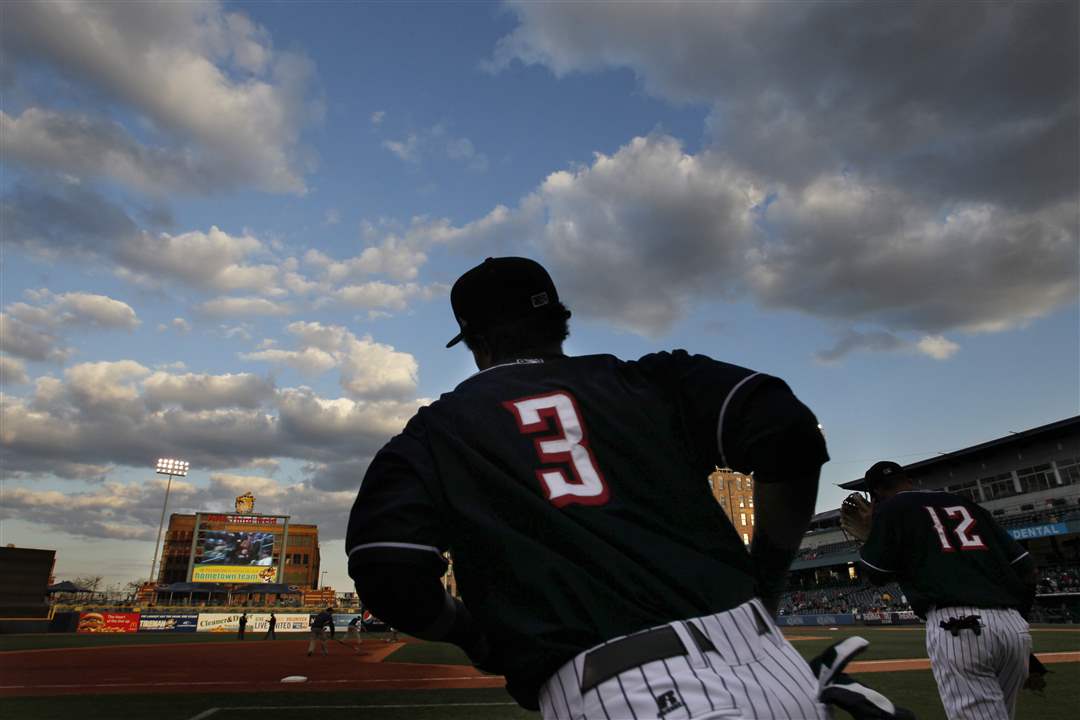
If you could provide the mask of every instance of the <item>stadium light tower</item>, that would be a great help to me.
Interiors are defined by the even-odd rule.
[[[172,477],[185,477],[188,472],[189,462],[172,458],[161,458],[157,460],[156,472],[167,476],[168,478],[165,496],[154,553],[149,580],[152,583],[156,581],[154,573],[157,563],[163,526],[171,484]]]

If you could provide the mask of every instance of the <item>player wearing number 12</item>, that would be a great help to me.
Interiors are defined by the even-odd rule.
[[[874,501],[871,507],[857,495],[846,500],[841,514],[844,528],[864,543],[859,557],[876,585],[896,578],[915,612],[926,619],[926,643],[933,673],[949,720],[1000,720],[1013,717],[1018,693],[1028,675],[1031,638],[1025,617],[1034,599],[1035,566],[1029,554],[995,522],[988,511],[966,498],[945,492],[917,490],[900,465],[885,460],[871,467],[863,479],[841,485],[847,489],[868,491]]]
[[[506,675],[508,692],[522,705],[552,719],[604,718],[825,717],[812,671],[776,628],[771,613],[814,507],[820,467],[828,456],[815,418],[780,379],[682,351],[652,354],[628,363],[610,355],[567,357],[562,350],[570,317],[545,269],[527,258],[490,258],[458,279],[450,295],[460,332],[447,347],[464,339],[480,371],[421,411],[373,458],[359,491],[346,533],[350,572],[364,605],[389,624],[423,638],[458,643],[481,669]],[[755,475],[756,526],[753,546],[748,551],[708,489],[707,475],[718,464]],[[446,569],[445,552],[450,552],[462,600],[449,597],[438,580]]]

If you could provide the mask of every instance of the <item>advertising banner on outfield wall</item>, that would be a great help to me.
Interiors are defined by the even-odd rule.
[[[310,624],[309,614],[275,614],[276,621],[275,632],[308,632]],[[269,613],[248,614],[248,623],[247,628],[248,632],[266,633],[269,628]]]
[[[133,633],[138,631],[140,622],[140,613],[90,612],[80,613],[77,629],[77,633]]]
[[[240,613],[201,613],[198,615],[197,632],[211,632],[220,633],[229,632],[238,633]],[[282,613],[276,615],[276,632],[308,632],[310,627],[309,614]],[[269,613],[253,613],[248,615],[247,633],[265,633],[269,626]]]
[[[371,612],[365,610],[358,613],[346,614],[334,614],[333,619],[336,630],[341,631],[347,628],[350,621],[359,614],[361,617],[361,623],[363,632],[384,632],[390,630],[389,626],[377,618],[373,616]],[[314,618],[314,614],[310,617]]]
[[[877,611],[865,612],[861,618],[864,625],[888,625],[911,624],[919,624],[923,622],[913,611],[909,610],[903,611],[891,612],[875,612]]]
[[[818,614],[814,615],[783,615],[776,618],[776,621],[779,626],[818,626],[851,625],[855,623],[854,615],[850,614]]]
[[[142,614],[139,621],[139,632],[196,632],[198,623],[198,614],[156,613]]]
[[[237,632],[239,627],[239,620],[241,613],[199,613],[197,623],[197,632]]]

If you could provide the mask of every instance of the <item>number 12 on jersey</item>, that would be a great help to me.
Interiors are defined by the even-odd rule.
[[[554,429],[555,433],[533,438],[539,461],[545,465],[557,464],[568,465],[573,475],[572,481],[562,468],[542,468],[536,470],[536,474],[550,502],[558,508],[569,504],[604,505],[609,501],[608,487],[588,445],[586,431],[574,398],[567,392],[555,392],[541,395],[522,398],[502,403],[514,416],[520,432],[527,435],[534,435]]]
[[[961,519],[952,532],[959,542],[959,547],[961,551],[980,550],[987,550],[986,546],[979,535],[974,533],[975,520],[965,506],[954,506],[941,509],[951,519]],[[938,514],[937,508],[930,506],[924,506],[931,518],[935,530],[944,552],[954,552],[956,548],[951,543],[944,524]]]

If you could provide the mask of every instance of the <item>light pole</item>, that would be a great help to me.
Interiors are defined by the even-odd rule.
[[[187,475],[189,465],[187,461],[169,458],[162,458],[157,460],[156,473],[168,476],[167,485],[154,552],[149,582],[155,582],[154,572],[157,562],[163,526],[171,484],[172,477],[183,477]]]

